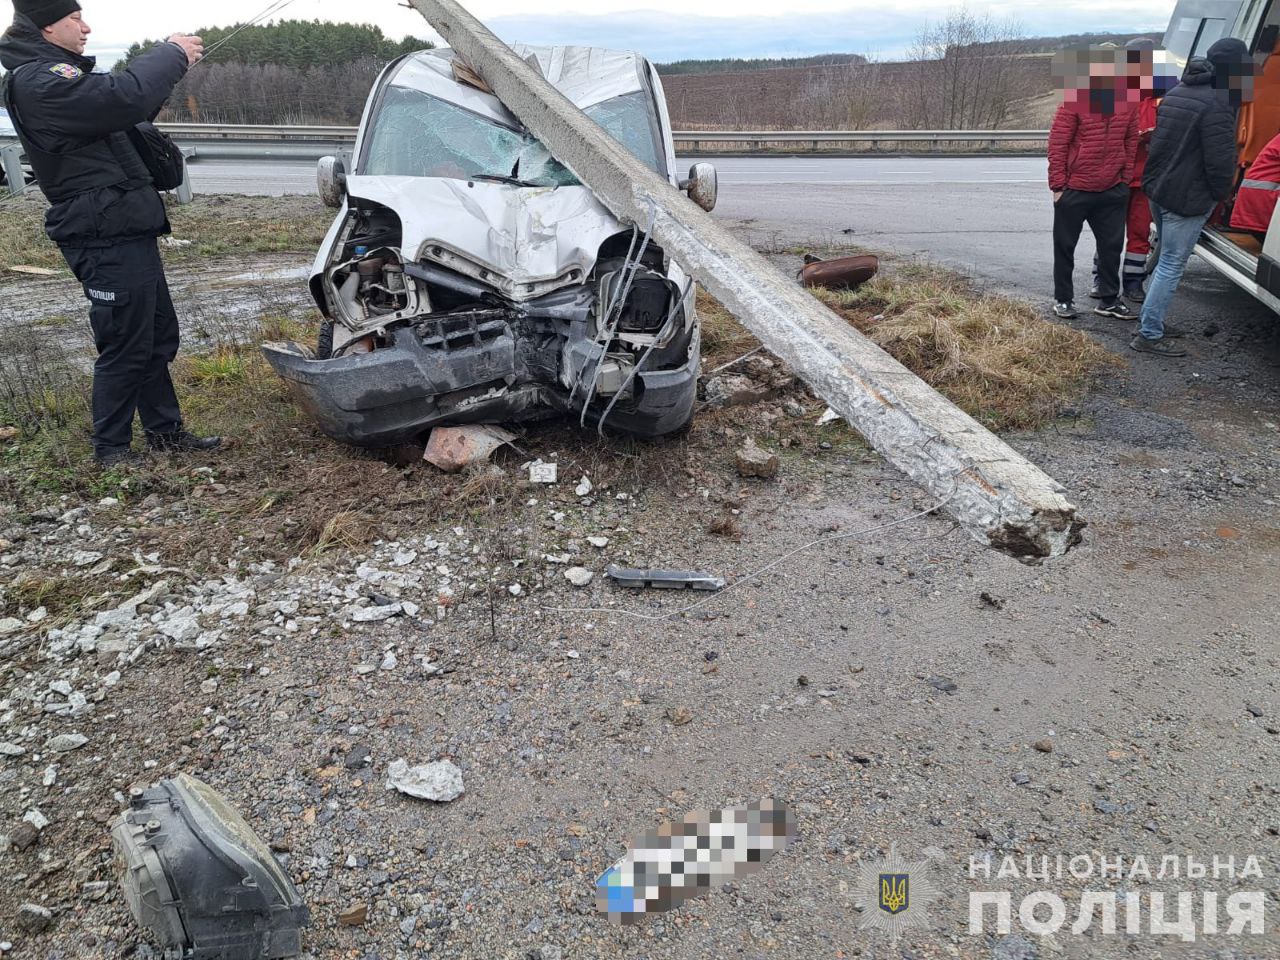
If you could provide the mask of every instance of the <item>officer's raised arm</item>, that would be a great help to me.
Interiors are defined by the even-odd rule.
[[[65,102],[68,109],[47,111],[59,132],[75,137],[97,137],[152,119],[169,97],[174,87],[185,74],[191,61],[187,47],[168,41],[157,45],[137,57],[122,72],[102,74],[86,72],[75,78],[50,77],[43,85],[42,93],[54,103]]]

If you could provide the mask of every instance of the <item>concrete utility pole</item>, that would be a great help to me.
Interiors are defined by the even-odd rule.
[[[1060,485],[939,394],[723,228],[608,135],[454,0],[409,0],[411,4],[479,74],[512,113],[620,219],[650,231],[655,241],[737,316],[744,325],[851,424],[892,464],[927,490],[979,541],[1028,563],[1062,554],[1078,542],[1083,525]]]

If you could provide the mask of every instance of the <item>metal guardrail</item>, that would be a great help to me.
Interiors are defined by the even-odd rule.
[[[836,145],[870,144],[873,148],[882,143],[924,143],[936,146],[946,143],[1037,143],[1047,141],[1048,130],[860,130],[856,131],[792,130],[785,131],[763,130],[744,131],[697,130],[673,132],[676,145],[691,145],[696,150],[707,144],[745,144],[757,147],[767,144],[808,144],[815,150],[819,144]],[[271,141],[282,145],[315,144],[352,144],[358,131],[356,127],[185,124],[165,124],[162,128],[176,139],[193,146],[197,157],[204,151],[208,156],[217,151],[199,149],[217,144],[254,145]]]
[[[751,152],[768,147],[794,153],[812,152],[866,145],[874,151],[884,144],[925,144],[937,148],[945,144],[981,144],[991,148],[1002,143],[1040,144],[1048,140],[1048,130],[936,130],[782,131],[767,130],[747,131],[702,130],[673,132],[673,137],[678,149],[698,154],[714,146]],[[356,138],[357,127],[326,126],[237,125],[173,123],[160,126],[178,142],[189,160],[242,160],[272,162],[311,162],[330,154],[349,154]],[[8,168],[17,170],[16,144],[0,138],[0,146]],[[20,192],[11,176],[10,191]]]

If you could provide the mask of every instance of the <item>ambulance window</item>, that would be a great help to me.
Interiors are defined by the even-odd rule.
[[[1172,24],[1166,48],[1180,63],[1184,64],[1189,57],[1201,25],[1201,19],[1192,17],[1180,17]]]
[[[1210,46],[1224,35],[1227,28],[1226,21],[1220,18],[1204,19],[1192,51],[1192,56],[1204,56]]]

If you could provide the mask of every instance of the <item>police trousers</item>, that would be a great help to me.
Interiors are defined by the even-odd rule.
[[[90,323],[98,356],[95,363],[92,393],[93,445],[96,457],[130,447],[135,411],[148,435],[167,434],[182,428],[181,412],[168,368],[179,348],[179,327],[156,240],[152,237],[101,248],[61,248],[65,259],[81,285],[90,303]]]

